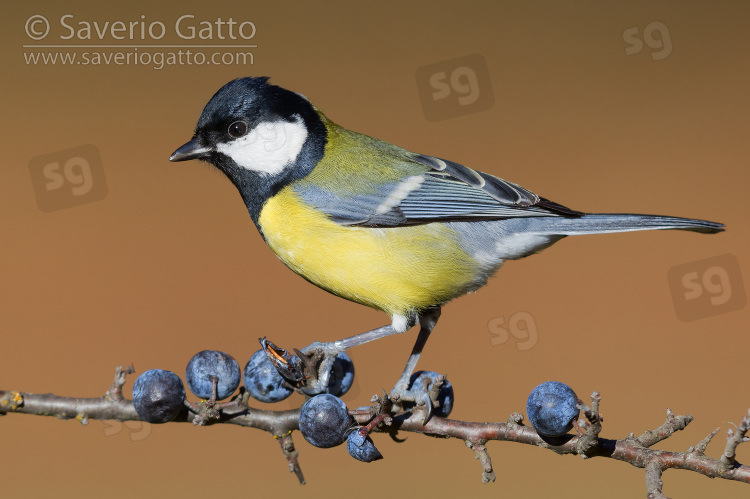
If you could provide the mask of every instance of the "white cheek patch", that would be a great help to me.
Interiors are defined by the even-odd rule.
[[[283,171],[285,167],[294,163],[298,156],[307,138],[308,133],[301,117],[297,116],[295,121],[289,122],[284,120],[260,123],[246,135],[230,142],[217,144],[217,151],[231,158],[241,167],[245,169],[266,173],[270,175],[277,174]]]

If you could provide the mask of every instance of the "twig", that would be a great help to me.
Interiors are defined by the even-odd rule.
[[[493,469],[491,459],[486,447],[485,441],[473,441],[467,440],[465,443],[467,447],[474,451],[476,460],[479,460],[483,470],[482,477],[482,483],[494,482],[497,479]]]
[[[287,459],[290,472],[295,473],[301,485],[306,484],[303,474],[298,461],[298,452],[295,447],[292,437],[292,433],[291,431],[283,435],[274,437],[278,439],[282,449],[282,451]]]
[[[667,417],[665,423],[655,430],[647,430],[637,438],[638,443],[644,447],[648,448],[665,439],[672,435],[676,431],[684,429],[693,419],[693,415],[677,416],[668,407],[667,412]]]
[[[577,452],[584,458],[588,458],[596,449],[599,443],[599,435],[602,429],[602,424],[603,419],[599,413],[599,405],[601,398],[599,392],[594,391],[591,396],[591,407],[582,407],[585,416],[589,423],[586,428],[585,434],[579,439]]]
[[[750,409],[745,417],[744,417],[736,431],[731,428],[728,431],[727,442],[725,450],[721,458],[721,462],[725,470],[729,470],[737,465],[736,458],[735,460],[737,446],[742,442],[747,441],[746,434],[750,428]]]

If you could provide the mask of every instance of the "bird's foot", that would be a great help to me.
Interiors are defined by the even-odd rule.
[[[391,392],[390,397],[396,409],[411,412],[415,414],[421,414],[421,423],[426,425],[433,416],[447,417],[452,409],[453,401],[453,390],[445,375],[429,371],[419,371],[408,377],[401,377]]]
[[[331,371],[336,356],[345,350],[336,342],[323,343],[315,342],[301,350],[293,349],[294,354],[277,346],[263,337],[260,341],[267,356],[276,369],[292,388],[296,389],[308,395],[315,395],[328,392]]]

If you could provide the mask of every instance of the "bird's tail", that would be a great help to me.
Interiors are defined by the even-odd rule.
[[[647,230],[684,230],[705,233],[715,233],[724,231],[724,224],[703,220],[654,215],[630,214],[585,214],[579,217],[545,219],[536,219],[544,225],[549,222],[546,228],[540,228],[544,232],[567,236],[572,235],[625,232]]]

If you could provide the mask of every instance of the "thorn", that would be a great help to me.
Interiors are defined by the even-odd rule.
[[[696,452],[701,454],[705,453],[707,447],[716,434],[720,431],[720,427],[718,427],[709,434],[694,447],[691,446],[687,452]]]

